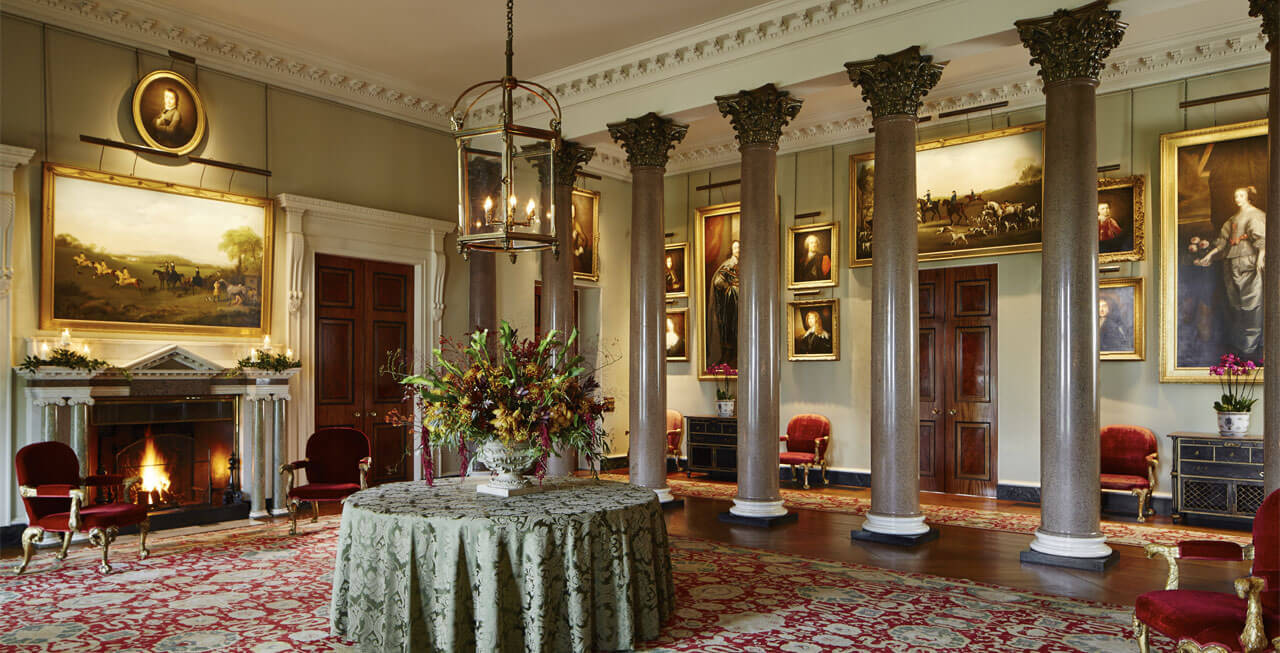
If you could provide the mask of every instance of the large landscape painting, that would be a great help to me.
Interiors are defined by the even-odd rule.
[[[1042,183],[1044,163],[1043,148],[1043,123],[927,142],[917,146],[917,221],[919,260],[928,260],[1037,251],[1041,248]],[[871,265],[873,251],[872,235],[875,215],[874,198],[875,170],[873,152],[850,157],[851,267]]]
[[[41,322],[43,328],[78,327],[237,335],[265,334],[269,315],[272,233],[270,200],[48,164],[45,173]]]

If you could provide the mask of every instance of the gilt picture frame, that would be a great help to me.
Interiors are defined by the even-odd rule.
[[[695,213],[695,247],[693,277],[695,297],[692,306],[696,323],[698,380],[710,381],[737,375],[717,375],[709,373],[707,369],[722,363],[727,364],[734,370],[738,369],[737,350],[738,346],[737,327],[738,296],[739,292],[737,258],[734,254],[735,244],[739,242],[740,203],[732,202],[696,208]]]
[[[1105,177],[1098,179],[1099,262],[1103,263],[1140,261],[1145,259],[1146,222],[1145,207],[1146,177],[1142,175],[1115,178]]]
[[[830,287],[838,286],[839,253],[838,222],[804,225],[797,225],[789,227],[789,239],[785,245],[786,249],[787,288],[791,290]]]
[[[1103,361],[1145,361],[1145,324],[1144,280],[1140,277],[1102,279],[1099,283],[1099,359]]]
[[[1267,121],[1260,120],[1164,134],[1161,138],[1161,226],[1160,381],[1176,383],[1214,383],[1218,380],[1208,370],[1230,352],[1246,360],[1262,360],[1262,315],[1260,243],[1265,217],[1269,175]]]
[[[572,192],[571,220],[572,232],[570,236],[570,255],[573,260],[573,275],[575,279],[599,282],[599,244],[600,240],[599,221],[599,208],[601,193],[575,187]]]
[[[666,323],[664,327],[664,344],[667,362],[686,362],[690,361],[688,334],[688,308],[673,309],[669,308],[666,312]]]
[[[664,281],[665,299],[671,299],[684,298],[689,296],[689,245],[686,241],[678,243],[667,243],[664,248]]]
[[[196,149],[203,140],[207,127],[207,115],[200,95],[193,84],[180,74],[169,70],[158,70],[149,73],[142,78],[135,87],[131,102],[133,122],[144,142],[151,147],[178,155],[185,155]]]
[[[787,304],[787,336],[789,361],[829,361],[840,360],[839,298],[794,301]]]
[[[42,329],[74,328],[87,330],[260,337],[269,332],[272,296],[273,202],[267,199],[46,163],[44,167],[40,325]]]

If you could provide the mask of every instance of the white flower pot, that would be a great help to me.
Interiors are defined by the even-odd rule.
[[[1248,430],[1250,419],[1250,412],[1218,412],[1217,415],[1219,434],[1224,437],[1240,437],[1246,435]]]
[[[736,401],[735,399],[729,399],[727,400],[717,400],[716,403],[717,415],[720,417],[732,417],[735,415]]]
[[[487,467],[498,474],[487,483],[477,487],[477,492],[506,497],[540,491],[542,486],[533,484],[523,474],[538,458],[539,453],[537,449],[528,445],[509,447],[499,441],[493,440],[482,445],[477,453],[477,458]]]

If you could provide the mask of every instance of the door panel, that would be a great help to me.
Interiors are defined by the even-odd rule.
[[[355,384],[354,372],[357,356],[355,350],[354,325],[351,320],[343,319],[323,318],[318,320],[317,329],[317,339],[320,349],[326,354],[317,361],[317,404],[353,404]]]
[[[944,323],[943,282],[944,276],[941,270],[925,270],[919,272],[920,322],[919,340],[920,396],[920,487],[926,491],[945,491],[943,477],[940,467],[944,458],[943,403],[945,399],[941,348]]]
[[[412,432],[410,428],[386,423],[386,417],[393,409],[404,413],[410,409],[395,378],[384,372],[389,356],[401,352],[404,362],[414,361],[414,353],[411,349],[411,336],[413,328],[412,304],[413,266],[375,261],[366,261],[370,299],[366,322],[370,352],[367,405],[371,438],[374,442],[376,467],[371,480],[377,482],[408,480],[410,475],[409,459],[401,455],[409,449]]]
[[[960,327],[954,329],[954,344],[955,376],[953,384],[955,392],[951,402],[985,402],[990,401],[990,329],[986,327]]]

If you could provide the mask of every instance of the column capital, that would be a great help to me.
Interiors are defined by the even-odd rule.
[[[933,56],[921,54],[920,46],[913,46],[892,54],[878,55],[873,59],[845,63],[850,81],[861,88],[862,97],[870,107],[874,118],[903,114],[915,117],[922,104],[922,99],[938,82],[942,73],[943,65],[933,63]]]
[[[1120,11],[1109,9],[1110,0],[1097,1],[1075,9],[1061,9],[1046,17],[1020,20],[1015,22],[1022,43],[1031,53],[1031,64],[1040,66],[1039,74],[1045,84],[1074,79],[1098,80],[1105,59],[1122,40],[1127,24],[1119,20]]]
[[[777,147],[782,128],[799,113],[804,100],[791,96],[790,92],[777,89],[775,85],[771,83],[752,90],[743,90],[734,94],[718,96],[714,99],[721,114],[729,117],[740,146],[760,144]]]
[[[577,174],[583,166],[593,158],[596,150],[592,147],[586,147],[575,141],[562,141],[560,146],[553,156],[553,185],[574,187]],[[546,184],[547,167],[546,163],[547,159],[541,155],[530,160],[538,172],[540,184]],[[545,152],[550,146],[546,143],[541,143],[524,148],[526,152],[533,153]]]
[[[621,145],[627,153],[628,164],[632,167],[652,167],[665,168],[669,159],[669,151],[684,139],[688,129],[688,125],[676,123],[673,119],[662,117],[652,111],[642,116],[607,125],[610,137]]]
[[[1253,17],[1262,17],[1262,30],[1267,38],[1267,49],[1271,50],[1275,45],[1280,34],[1280,0],[1249,0],[1249,15]]]

